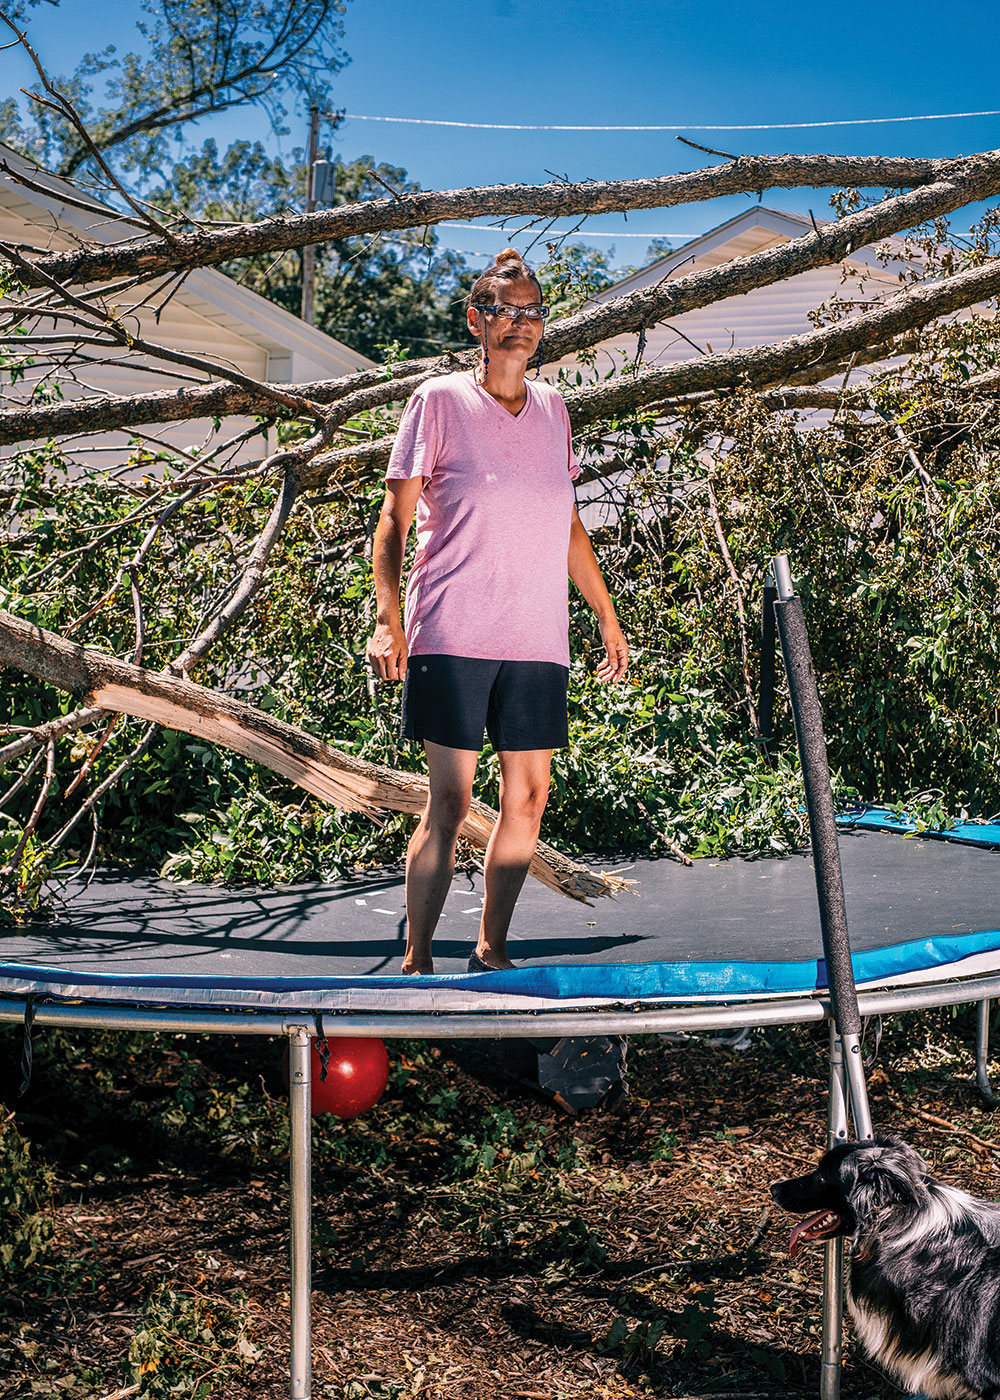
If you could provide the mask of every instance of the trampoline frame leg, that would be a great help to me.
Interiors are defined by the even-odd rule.
[[[985,1103],[992,1108],[1000,1107],[1000,1099],[992,1091],[989,1078],[989,1042],[990,1038],[989,1025],[991,999],[987,998],[977,1002],[976,1071],[976,1079],[978,1088]]]
[[[291,1400],[312,1400],[311,1332],[311,1031],[307,1026],[288,1026],[289,1056],[290,1179],[290,1301],[291,1320],[290,1385]]]
[[[839,1400],[842,1356],[843,1326],[843,1240],[838,1237],[824,1243],[824,1260],[822,1331],[820,1383],[820,1400]],[[830,1022],[828,1123],[827,1140],[828,1149],[848,1140],[847,1092],[843,1046],[835,1024]]]

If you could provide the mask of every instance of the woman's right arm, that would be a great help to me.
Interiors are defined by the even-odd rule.
[[[376,675],[384,680],[400,681],[405,678],[407,662],[407,646],[401,618],[399,598],[406,541],[423,484],[423,477],[389,480],[373,543],[373,569],[376,593],[377,623],[367,648],[368,659]]]

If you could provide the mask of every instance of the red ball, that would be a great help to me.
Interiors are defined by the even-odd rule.
[[[311,1039],[311,1108],[313,1114],[329,1113],[341,1119],[350,1119],[365,1113],[377,1103],[386,1088],[389,1071],[389,1060],[385,1044],[381,1039],[364,1037],[329,1037],[326,1043],[330,1050],[325,1081],[321,1079],[322,1063],[316,1040]],[[284,1062],[286,1084],[288,1077],[288,1052],[286,1047]]]

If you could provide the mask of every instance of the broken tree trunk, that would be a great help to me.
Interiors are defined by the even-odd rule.
[[[238,752],[342,810],[360,812],[376,820],[382,811],[422,813],[427,799],[427,778],[355,758],[264,712],[207,687],[156,673],[63,639],[57,635],[0,610],[0,665],[16,668],[86,700],[85,704],[157,723]],[[540,841],[528,872],[553,890],[583,902],[627,888],[626,880],[590,870]],[[498,814],[485,804],[474,800],[461,833],[479,848],[485,848]]]

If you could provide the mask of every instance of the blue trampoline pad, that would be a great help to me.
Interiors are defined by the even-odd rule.
[[[435,941],[435,976],[408,979],[397,974],[406,936],[402,871],[387,870],[332,884],[313,883],[269,889],[199,886],[103,872],[50,922],[0,932],[0,996],[44,995],[52,999],[254,1010],[504,1010],[817,994],[826,988],[812,858],[806,852],[782,858],[702,860],[687,868],[671,860],[641,860],[604,866],[634,881],[631,892],[585,906],[528,881],[516,908],[509,945],[514,972],[468,975],[465,965],[478,931],[482,876],[456,876]],[[921,977],[939,979],[1000,970],[1000,852],[855,828],[839,837],[858,985],[869,986]]]
[[[849,808],[836,819],[841,829],[878,830],[911,835],[918,834],[915,822],[894,816],[891,809],[872,805],[860,805],[855,808]],[[926,829],[919,833],[923,838],[943,840],[1000,849],[1000,823],[991,820],[958,822],[954,826],[944,829]]]

